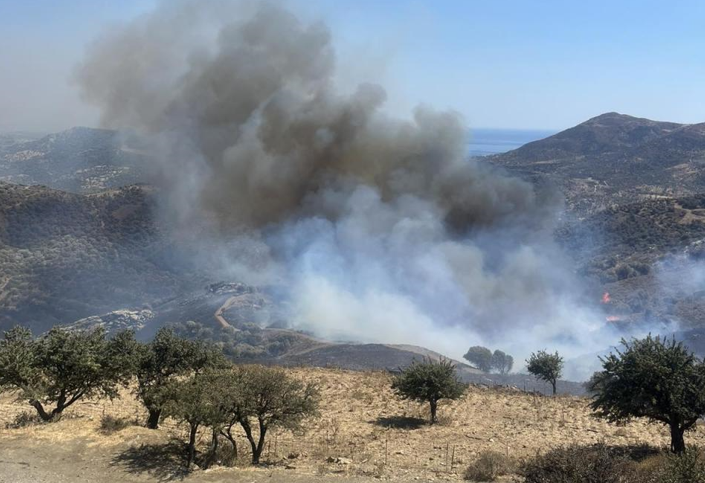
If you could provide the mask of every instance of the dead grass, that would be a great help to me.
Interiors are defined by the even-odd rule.
[[[668,446],[669,440],[665,427],[636,422],[619,427],[593,418],[587,406],[588,399],[576,397],[546,397],[517,391],[472,387],[461,400],[440,405],[439,414],[444,424],[426,425],[427,407],[397,399],[390,390],[390,377],[383,373],[345,371],[332,369],[289,369],[296,377],[317,382],[322,392],[321,415],[298,434],[276,430],[269,437],[263,459],[273,465],[296,467],[296,471],[312,474],[337,474],[404,479],[429,478],[461,479],[468,466],[486,452],[500,453],[517,460],[533,456],[559,446],[591,444]],[[58,444],[72,438],[83,437],[90,440],[92,446],[109,448],[138,441],[142,444],[165,444],[172,438],[184,437],[184,430],[169,420],[157,432],[132,426],[110,435],[99,434],[100,418],[106,414],[119,418],[143,420],[145,413],[129,392],[125,391],[122,399],[114,401],[90,401],[76,404],[59,423],[0,429],[0,437],[28,437]],[[0,400],[0,428],[13,421],[16,415],[31,409],[4,395]],[[686,436],[688,443],[705,445],[705,431],[700,427]],[[242,453],[247,451],[247,443],[242,438],[238,444]],[[204,433],[201,437],[202,446],[207,445],[209,436]]]

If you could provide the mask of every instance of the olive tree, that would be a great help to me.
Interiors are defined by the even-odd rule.
[[[0,390],[19,391],[19,398],[26,400],[34,407],[43,421],[53,421],[60,418],[64,410],[82,398],[99,397],[116,398],[119,385],[127,385],[134,372],[134,356],[137,345],[132,332],[121,332],[108,339],[103,328],[81,331],[54,328],[38,338],[33,338],[30,330],[23,327],[16,327],[5,333],[0,343]]]
[[[634,418],[644,418],[669,426],[671,439],[671,450],[678,454],[685,452],[684,433],[693,427],[698,419],[705,413],[705,364],[674,339],[667,341],[650,335],[643,339],[630,342],[622,340],[624,349],[601,359],[603,370],[595,373],[588,384],[588,388],[593,394],[592,408],[598,416],[613,422],[624,422]]]
[[[510,372],[513,366],[513,357],[500,350],[495,350],[492,356],[491,362],[492,368],[502,375],[506,374]]]
[[[415,400],[419,402],[428,403],[430,407],[430,424],[437,423],[437,406],[439,401],[443,399],[458,399],[463,395],[467,386],[460,381],[455,371],[455,366],[448,360],[435,361],[430,358],[426,358],[421,362],[413,361],[411,365],[401,371],[392,381],[392,388],[397,395],[405,399]]]
[[[163,393],[167,396],[164,403],[160,409],[164,415],[186,423],[189,428],[188,448],[186,465],[187,470],[195,460],[196,450],[196,439],[199,428],[205,426],[213,427],[214,441],[211,448],[211,455],[214,455],[217,448],[217,432],[225,420],[226,416],[222,409],[217,385],[214,385],[215,378],[204,374],[197,374],[185,379],[174,379],[168,382],[163,389]],[[203,466],[207,467],[210,463],[211,458],[208,458]]]
[[[536,353],[532,353],[527,361],[527,370],[538,379],[543,380],[550,383],[552,387],[552,394],[556,395],[556,386],[557,380],[561,377],[564,364],[563,358],[557,352],[551,354],[542,349]]]
[[[281,369],[261,366],[240,367],[238,395],[235,399],[234,413],[244,431],[252,451],[252,464],[258,464],[264,447],[267,432],[274,427],[281,427],[292,430],[298,429],[306,418],[317,414],[320,396],[317,386],[312,383],[304,383],[294,378]]]
[[[490,349],[480,346],[472,346],[463,357],[479,370],[486,373],[490,372],[493,366],[493,355]]]
[[[221,366],[225,364],[225,359],[222,353],[200,341],[189,340],[179,337],[169,328],[161,328],[156,334],[153,340],[140,348],[137,360],[137,383],[136,394],[148,411],[146,426],[152,430],[158,427],[164,405],[167,403],[170,394],[166,389],[169,382],[175,377],[201,371],[209,367]]]

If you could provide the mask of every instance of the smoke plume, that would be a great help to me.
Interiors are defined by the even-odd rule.
[[[424,345],[458,358],[471,345],[483,343],[521,356],[540,348],[588,352],[613,341],[599,318],[576,302],[577,285],[551,235],[562,205],[556,196],[466,157],[466,128],[459,114],[420,105],[408,119],[393,119],[384,112],[386,93],[380,85],[362,84],[353,93],[342,93],[335,85],[335,55],[331,33],[323,23],[304,24],[294,13],[269,3],[169,1],[152,13],[107,33],[93,44],[77,72],[84,98],[102,108],[104,126],[147,133],[158,149],[154,169],[166,199],[165,214],[181,228],[209,227],[209,239],[219,240],[223,263],[248,282],[285,284],[290,294],[290,325],[333,338]]]

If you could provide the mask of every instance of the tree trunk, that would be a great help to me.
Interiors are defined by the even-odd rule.
[[[149,414],[146,423],[146,427],[149,429],[158,429],[161,413],[161,409],[157,408],[149,408],[148,410]]]
[[[671,451],[676,454],[681,454],[685,451],[684,434],[684,430],[677,424],[670,424],[671,440]]]
[[[195,449],[196,439],[198,424],[190,424],[190,429],[188,449],[188,457],[186,467],[188,471],[195,459],[195,454],[196,450]]]
[[[217,428],[213,428],[212,432],[212,436],[211,447],[207,459],[205,460],[203,468],[205,469],[209,468],[215,459],[218,448],[219,443],[218,438],[220,432]]]
[[[257,454],[257,444],[254,439],[252,433],[251,427],[248,420],[243,418],[240,422],[246,435],[246,437],[251,446],[252,454],[252,464],[255,465],[259,464],[259,454]]]
[[[556,388],[556,384],[557,384],[556,380],[552,380],[551,382],[552,386],[552,394],[555,396],[557,392]]]
[[[261,454],[264,448],[266,432],[267,432],[267,427],[260,420],[259,424],[259,428],[260,432],[257,446],[256,451],[256,463],[255,460],[255,455],[253,452],[253,464],[259,464]]]
[[[436,423],[437,421],[437,401],[435,400],[431,400],[430,403],[430,424],[432,425]]]
[[[221,431],[221,433],[230,443],[232,447],[232,451],[233,465],[237,463],[238,454],[238,450],[236,441],[232,434],[232,423],[227,427],[226,431]]]
[[[43,405],[37,400],[33,399],[29,401],[32,406],[36,409],[41,419],[46,422],[52,421],[55,415],[55,411],[50,412],[52,413],[47,413],[43,407]]]

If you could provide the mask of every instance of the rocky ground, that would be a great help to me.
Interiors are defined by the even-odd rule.
[[[462,400],[442,405],[439,410],[440,424],[431,427],[425,423],[426,409],[418,405],[398,400],[389,389],[389,376],[383,373],[346,371],[326,369],[290,369],[296,377],[319,382],[322,392],[321,413],[298,434],[280,431],[271,434],[264,456],[267,466],[255,469],[247,465],[245,453],[237,468],[217,467],[188,476],[187,481],[329,481],[371,481],[379,478],[400,481],[462,480],[465,470],[483,451],[498,451],[520,460],[562,445],[604,442],[610,445],[649,445],[662,448],[668,444],[667,430],[659,426],[636,422],[620,427],[593,418],[587,406],[588,399],[571,396],[547,397],[519,391],[472,386]],[[185,430],[169,420],[156,432],[134,425],[108,436],[100,432],[100,418],[104,414],[134,419],[143,417],[141,409],[128,392],[119,400],[82,402],[57,423],[11,428],[17,415],[32,408],[4,395],[0,406],[0,481],[102,482],[115,481],[164,481],[182,478],[181,461],[174,451],[184,439]],[[687,437],[689,443],[705,444],[705,428],[699,427]],[[208,443],[209,436],[203,433],[199,441],[204,449]],[[239,447],[247,448],[242,439]]]

